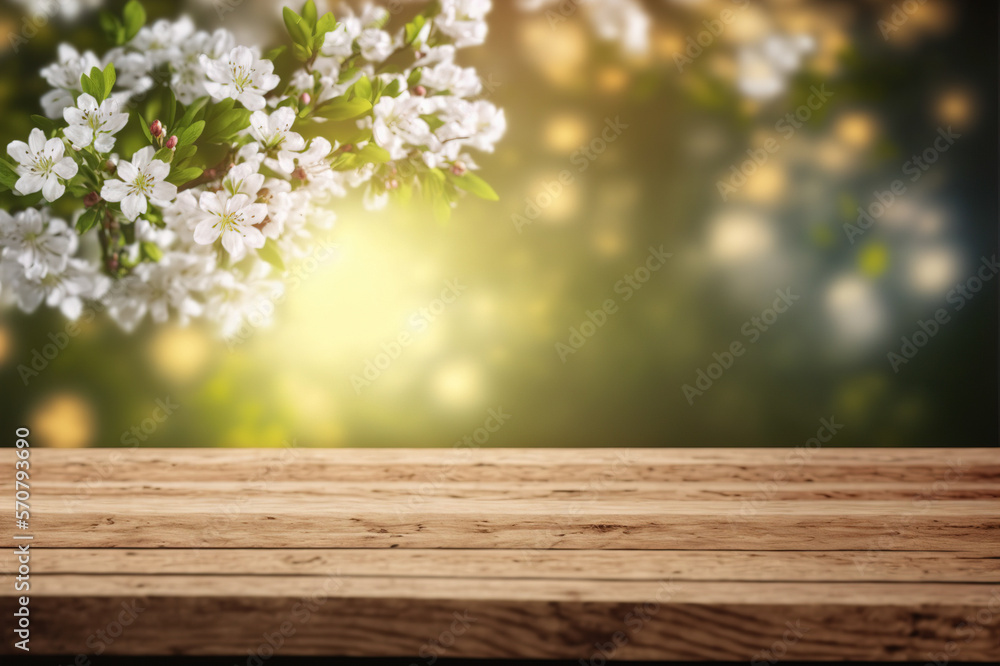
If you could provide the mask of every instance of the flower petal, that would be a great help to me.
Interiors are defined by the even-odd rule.
[[[135,181],[139,174],[139,170],[134,163],[122,160],[117,166],[116,175],[122,180],[127,183],[131,183]]]
[[[45,134],[40,129],[35,128],[30,133],[28,142],[31,152],[37,155],[42,152],[45,146],[46,140]]]
[[[145,196],[137,193],[131,193],[122,200],[121,205],[122,211],[128,219],[133,221],[143,214],[147,212],[148,206]]]
[[[159,182],[153,187],[150,198],[155,204],[162,207],[168,205],[176,198],[178,189],[175,185],[165,182]]]
[[[53,202],[59,199],[65,192],[65,187],[56,175],[51,175],[46,178],[42,189],[43,197],[49,202]]]
[[[222,233],[222,242],[223,246],[230,254],[234,260],[240,260],[245,256],[247,248],[243,241],[243,237],[239,232],[230,229]]]
[[[220,226],[216,224],[217,220],[213,217],[205,217],[196,227],[193,236],[196,243],[203,245],[210,245],[220,236]]]
[[[71,179],[77,175],[79,168],[75,161],[72,158],[66,157],[61,159],[53,166],[52,171],[61,178],[65,180]]]
[[[45,180],[40,176],[35,174],[28,174],[23,176],[16,182],[15,187],[16,192],[22,195],[26,195],[35,193],[42,189]]]
[[[8,144],[7,153],[20,164],[32,163],[33,161],[28,144],[22,141],[14,141]]]
[[[100,194],[103,199],[110,202],[121,202],[128,194],[130,189],[128,185],[122,181],[117,179],[106,181],[104,184]]]

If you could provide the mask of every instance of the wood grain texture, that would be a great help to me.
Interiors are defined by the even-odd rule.
[[[131,450],[32,451],[32,652],[49,653],[240,655],[242,664],[249,654],[406,656],[427,664],[435,657],[609,659],[837,659],[991,661],[1000,651],[1000,451],[983,449],[769,449]],[[17,562],[9,549],[0,553],[0,598],[9,603]],[[13,450],[0,450],[0,464],[13,468]],[[0,478],[0,493],[13,493],[10,476]],[[4,613],[0,629],[10,635],[11,615]],[[0,525],[15,532],[9,512]]]
[[[40,549],[32,551],[32,571],[37,574],[103,574],[240,575],[314,576],[335,574],[353,576],[494,578],[499,579],[522,578],[623,581],[632,580],[874,582],[944,582],[991,583],[1000,580],[1000,558],[975,552],[853,551],[731,551],[552,550],[456,549],[306,549],[284,548],[239,549]],[[15,554],[0,550],[0,573],[16,572]]]

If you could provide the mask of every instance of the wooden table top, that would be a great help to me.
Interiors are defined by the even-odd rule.
[[[434,657],[602,659],[718,659],[766,662],[781,659],[835,659],[989,661],[1000,658],[1000,452],[996,449],[289,449],[153,449],[31,450],[30,480],[30,593],[13,591],[18,562],[11,547],[0,551],[4,609],[22,594],[30,594],[32,654],[86,654],[297,655],[407,656],[429,664]],[[0,493],[13,497],[15,450],[1,449]],[[14,654],[12,615],[2,613],[0,654]],[[10,510],[0,520],[7,535],[19,534]]]

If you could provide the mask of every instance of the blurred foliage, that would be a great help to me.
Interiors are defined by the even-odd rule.
[[[416,206],[372,214],[350,199],[337,208],[337,255],[292,267],[299,277],[270,328],[250,329],[245,339],[227,345],[196,329],[145,327],[129,337],[98,317],[48,360],[35,353],[62,343],[67,324],[57,314],[4,312],[0,321],[0,380],[5,392],[4,429],[29,424],[41,445],[121,446],[137,428],[144,446],[449,446],[483,425],[489,409],[501,407],[511,417],[483,446],[795,446],[814,435],[823,417],[845,424],[830,446],[961,446],[996,444],[996,280],[956,312],[945,296],[996,251],[996,5],[930,0],[886,40],[877,26],[892,12],[892,2],[765,2],[733,24],[681,73],[673,58],[724,4],[647,3],[654,20],[649,54],[627,58],[615,44],[598,42],[582,16],[552,25],[543,14],[526,15],[498,1],[488,43],[469,56],[508,115],[509,134],[482,169],[500,197],[498,204],[466,198],[447,226]],[[1,143],[26,136],[45,86],[37,74],[63,39],[88,49],[101,41],[96,18],[46,27],[17,54],[4,53],[0,73]],[[817,47],[774,99],[748,99],[737,88],[739,44],[769,30],[813,34]],[[855,245],[842,229],[897,178],[909,156],[925,151],[943,126],[954,126],[963,136]],[[681,390],[735,341],[748,342],[742,327],[772,304],[775,290],[789,288],[802,297],[690,406]],[[813,87],[825,85],[834,94],[725,202],[716,185],[776,132],[775,123],[808,102]],[[894,372],[886,357],[942,306],[953,316],[911,362]],[[257,38],[281,30],[273,3],[248,1],[246,9],[223,16],[227,27]],[[564,364],[554,349],[609,298],[619,307]],[[614,287],[662,245],[673,258],[627,301]],[[592,161],[578,152],[617,118],[628,127]],[[0,32],[18,26],[20,6],[3,5]],[[153,421],[157,399],[181,405],[162,424]],[[176,2],[146,2],[151,18],[175,13]],[[210,6],[189,5],[208,24],[220,20]],[[441,299],[451,279],[465,287],[450,304]],[[542,209],[519,233],[511,219]],[[553,185],[566,170],[573,181],[552,197]],[[25,383],[17,369],[45,365]],[[356,387],[371,363],[371,385]]]

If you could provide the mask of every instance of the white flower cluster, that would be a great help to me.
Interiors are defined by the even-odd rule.
[[[738,56],[738,85],[741,92],[751,98],[765,100],[775,97],[785,90],[789,79],[800,69],[803,56],[814,50],[815,46],[813,39],[807,35],[792,35],[770,34],[758,43],[741,46]]]
[[[481,97],[482,87],[475,70],[455,64],[456,49],[483,43],[491,0],[439,0],[394,31],[388,30],[390,12],[370,5],[360,14],[320,15],[310,0],[301,13],[284,10],[292,47],[268,53],[242,45],[226,30],[200,31],[188,18],[145,25],[145,11],[132,0],[117,23],[105,27],[117,44],[102,56],[61,45],[57,62],[41,70],[52,89],[41,98],[45,116],[26,142],[14,141],[7,148],[13,163],[0,159],[0,184],[32,206],[13,215],[0,211],[0,281],[3,299],[31,312],[43,302],[71,317],[79,315],[84,301],[95,301],[126,330],[132,330],[149,314],[155,322],[204,318],[217,321],[225,337],[235,332],[250,313],[281,294],[284,262],[306,256],[317,235],[334,223],[330,200],[359,188],[368,207],[382,207],[396,194],[402,201],[419,192],[438,215],[447,215],[463,193],[495,199],[488,185],[472,173],[477,168],[470,151],[491,152],[507,128],[503,111]],[[72,226],[36,205],[43,202],[76,212]],[[289,64],[279,76],[274,62]]]
[[[58,17],[70,20],[76,18],[86,11],[101,6],[104,0],[14,0],[21,5],[34,17]]]
[[[581,7],[600,39],[613,42],[618,42],[623,50],[630,55],[639,56],[643,55],[649,50],[652,19],[639,0],[574,0],[570,2],[563,0],[519,0],[520,7],[526,11],[544,11],[545,16],[553,27],[569,19]]]

